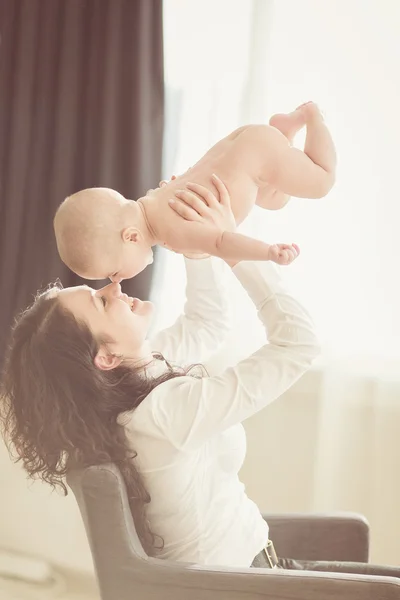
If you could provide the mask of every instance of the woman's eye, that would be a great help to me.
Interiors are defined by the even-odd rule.
[[[107,301],[105,297],[103,296],[101,296],[101,300],[103,304],[103,307],[106,307],[107,303]]]

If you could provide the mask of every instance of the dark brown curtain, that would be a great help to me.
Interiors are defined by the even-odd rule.
[[[52,224],[54,213],[64,197],[82,188],[94,186],[113,187],[132,200],[160,182],[161,169],[164,104],[163,71],[162,0],[0,0],[0,326],[0,364],[13,315],[31,302],[34,292],[59,277],[65,287],[83,282],[65,267],[58,258]],[[140,276],[124,284],[124,292],[146,299],[150,292],[152,269],[148,267]]]

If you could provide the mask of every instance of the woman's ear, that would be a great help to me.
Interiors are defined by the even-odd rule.
[[[115,368],[121,364],[122,358],[112,354],[104,347],[101,347],[96,356],[94,360],[95,365],[101,370],[110,370]]]

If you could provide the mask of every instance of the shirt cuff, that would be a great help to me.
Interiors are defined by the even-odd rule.
[[[211,257],[202,259],[193,259],[185,257],[185,267],[188,276],[193,274],[196,278],[198,284],[202,281],[210,283],[210,276],[222,278],[226,273],[227,269],[222,260]]]
[[[242,261],[233,267],[232,271],[245,289],[258,309],[264,302],[278,291],[282,289],[280,271],[277,265],[269,261]]]

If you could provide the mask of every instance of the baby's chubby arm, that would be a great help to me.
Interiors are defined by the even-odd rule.
[[[281,244],[274,244],[270,245],[259,240],[234,232],[226,231],[220,232],[210,225],[195,221],[193,222],[187,222],[182,226],[185,230],[185,236],[180,240],[187,240],[184,248],[174,248],[175,251],[180,251],[186,253],[190,252],[203,253],[221,258],[227,262],[254,261],[272,261],[281,265],[289,265],[298,255],[300,251],[297,245]]]
[[[217,253],[213,254],[224,259],[224,260],[236,262],[243,261],[267,261],[269,260],[281,265],[288,265],[297,257],[300,251],[296,244],[274,244],[270,245],[259,240],[234,232],[230,232],[224,231],[217,241]]]

